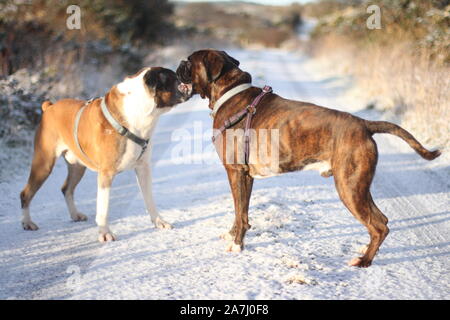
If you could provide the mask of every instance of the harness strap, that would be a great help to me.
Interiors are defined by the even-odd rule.
[[[219,132],[216,133],[212,138],[212,142],[214,143],[218,136],[219,136],[227,129],[233,126],[241,121],[247,114],[247,109],[245,109],[236,114],[226,120],[225,119],[224,125],[219,128]]]
[[[82,114],[84,110],[95,98],[89,99],[91,100],[86,101],[84,105],[79,109],[76,115],[74,126],[73,134],[75,142],[76,145],[81,154],[83,154],[84,157],[88,164],[93,165],[91,166],[96,167],[83,150],[79,142],[78,135],[78,128],[81,117]]]
[[[251,122],[253,117],[256,112],[256,108],[262,99],[267,93],[271,93],[273,91],[271,87],[266,85],[263,88],[261,93],[253,100],[251,104],[241,111],[227,119],[224,123],[218,130],[219,131],[212,138],[212,142],[215,143],[217,137],[221,135],[227,129],[233,126],[239,122],[246,117],[245,127],[244,132],[244,144],[245,164],[249,164],[250,146],[250,132]]]
[[[131,132],[125,127],[120,124],[113,116],[108,109],[106,103],[104,96],[101,100],[101,109],[103,114],[112,127],[122,136],[124,136],[137,144],[141,146],[142,150],[137,160],[139,160],[144,153],[148,146],[149,142],[150,139],[143,139],[137,136]]]

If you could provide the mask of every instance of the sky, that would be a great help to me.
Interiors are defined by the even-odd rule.
[[[304,3],[313,1],[311,0],[248,0],[246,1],[253,2],[262,4],[277,5],[282,5],[294,3]],[[176,1],[189,2],[210,2],[225,1],[223,0],[178,0]],[[234,0],[230,0],[228,1],[232,1]]]

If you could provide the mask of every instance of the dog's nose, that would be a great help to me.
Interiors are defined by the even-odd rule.
[[[178,90],[186,96],[190,96],[192,92],[192,85],[190,84],[180,83],[178,86]]]

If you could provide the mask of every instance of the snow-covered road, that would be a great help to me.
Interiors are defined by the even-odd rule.
[[[450,299],[450,165],[448,156],[429,163],[419,157],[400,138],[376,135],[381,156],[372,190],[377,204],[390,220],[391,231],[370,268],[360,269],[347,266],[346,262],[357,255],[357,249],[368,241],[367,232],[344,207],[337,196],[332,178],[324,179],[316,172],[298,172],[267,179],[255,181],[249,216],[252,227],[246,236],[246,249],[241,254],[225,253],[225,242],[218,237],[232,225],[234,212],[226,175],[210,145],[210,119],[206,101],[195,98],[161,117],[153,139],[153,183],[156,202],[162,216],[175,227],[171,230],[156,230],[145,211],[133,171],[116,176],[111,195],[110,223],[119,241],[103,244],[98,243],[95,221],[96,193],[96,173],[88,172],[77,189],[76,198],[79,209],[90,217],[87,222],[71,223],[60,189],[66,175],[65,163],[59,160],[53,172],[32,203],[31,216],[41,229],[34,232],[22,231],[18,195],[26,180],[29,169],[24,167],[20,174],[0,183],[0,299],[27,299]],[[352,85],[350,79],[331,75],[303,55],[274,50],[254,51],[233,50],[228,53],[240,60],[242,69],[252,73],[256,85],[270,84],[278,94],[289,98],[308,101],[351,112],[370,119],[379,117],[377,113],[364,111],[362,102],[349,98],[347,91]],[[185,136],[184,145],[192,150],[192,158],[179,155],[180,143],[176,138],[181,133]]]

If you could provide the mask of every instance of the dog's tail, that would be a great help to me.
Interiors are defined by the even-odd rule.
[[[41,107],[44,113],[52,104],[52,102],[50,101],[44,101]]]
[[[441,155],[441,151],[439,150],[430,151],[423,147],[422,144],[417,141],[414,136],[404,129],[397,125],[389,122],[383,121],[371,121],[365,120],[366,127],[372,134],[381,133],[386,133],[398,136],[406,142],[423,158],[427,160],[433,160]]]

